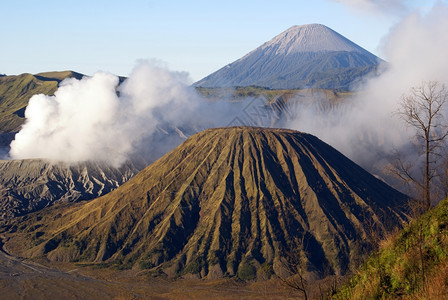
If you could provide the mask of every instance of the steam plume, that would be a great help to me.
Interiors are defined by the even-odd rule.
[[[11,144],[10,155],[14,158],[46,158],[70,162],[90,160],[105,160],[116,165],[121,163],[141,145],[142,138],[151,136],[162,122],[181,123],[195,111],[200,101],[194,91],[187,87],[187,74],[169,71],[155,64],[143,61],[133,71],[129,78],[116,91],[119,81],[118,77],[100,71],[91,77],[85,77],[81,80],[69,79],[63,81],[54,96],[37,95],[31,98],[25,113],[26,122]]]
[[[54,96],[38,95],[32,97],[25,112],[26,122],[11,144],[10,156],[15,159],[32,158],[43,158],[67,162],[90,161],[105,161],[116,166],[131,158],[143,158],[148,162],[153,161],[179,144],[189,135],[207,128],[228,125],[241,111],[243,103],[213,102],[204,99],[189,85],[187,73],[173,72],[157,63],[144,61],[138,64],[128,79],[118,86],[119,78],[111,74],[100,72],[80,80],[68,79],[62,82]]]

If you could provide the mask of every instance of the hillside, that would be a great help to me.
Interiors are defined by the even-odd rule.
[[[105,194],[117,188],[137,173],[139,169],[129,162],[118,169],[104,164],[93,162],[87,162],[69,165],[67,164],[35,159],[26,160],[0,160],[0,224],[7,222],[18,216],[50,206],[56,203],[81,201],[95,198]]]
[[[365,76],[372,72],[376,72],[378,66],[384,61],[324,25],[316,24],[293,26],[236,61],[224,67],[195,83],[195,86],[202,87],[258,86],[273,89],[296,89],[315,88],[349,90]]]
[[[24,120],[24,112],[30,98],[36,94],[41,94],[52,95],[57,89],[59,82],[66,78],[72,77],[80,79],[84,75],[71,71],[66,71],[62,72],[53,72],[41,73],[34,75],[27,73],[15,76],[4,76],[0,77],[0,133],[4,133],[18,131]]]
[[[248,87],[210,88],[197,87],[195,90],[209,101],[225,101],[235,104],[240,105],[241,108],[235,112],[233,120],[226,125],[229,126],[254,126],[274,128],[290,128],[292,120],[297,120],[305,109],[317,117],[322,118],[324,120],[328,114],[343,109],[343,105],[353,97],[354,93],[324,89],[282,90],[274,90],[260,87],[250,86]]]
[[[217,88],[197,87],[196,91],[201,95],[209,100],[214,101],[224,100],[233,101],[243,101],[249,98],[264,98],[268,104],[275,101],[279,98],[284,99],[286,103],[290,100],[294,100],[297,98],[318,98],[317,95],[325,95],[326,100],[329,102],[341,102],[353,95],[353,93],[333,90],[329,89],[271,89],[254,86],[249,86],[245,87],[227,87]]]
[[[304,273],[311,278],[319,278],[329,274],[344,274],[359,263],[360,256],[369,246],[366,238],[370,224],[375,224],[379,234],[383,234],[406,219],[402,209],[406,197],[375,178],[331,147],[313,136],[290,130],[243,127],[208,129],[191,137],[178,147],[161,158],[116,190],[98,199],[68,207],[55,207],[29,215],[10,228],[6,245],[15,254],[26,257],[44,257],[53,261],[81,262],[120,268],[137,268],[156,274],[213,278],[225,276],[236,276],[242,279],[265,278],[273,273],[284,275],[285,260],[295,260],[299,254]]]
[[[434,208],[419,218],[414,220],[403,230],[383,241],[379,250],[370,256],[366,263],[357,271],[350,281],[333,297],[336,299],[445,299],[448,294],[448,199],[440,202],[438,206]]]

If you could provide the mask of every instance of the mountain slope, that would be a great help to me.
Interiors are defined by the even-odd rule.
[[[87,200],[101,196],[115,189],[139,172],[133,164],[128,163],[119,168],[115,168],[101,163],[88,162],[71,165],[34,159],[18,160],[0,161],[0,223],[12,220],[13,218],[57,203]]]
[[[260,278],[260,272],[283,274],[283,260],[295,259],[290,253],[299,250],[307,275],[320,278],[326,274],[343,274],[353,267],[366,245],[367,224],[376,223],[379,233],[384,233],[393,226],[400,226],[402,219],[406,218],[401,209],[406,197],[375,178],[331,147],[313,136],[291,130],[242,127],[208,129],[187,139],[184,143],[149,166],[121,187],[103,197],[67,208],[56,207],[29,216],[11,228],[7,248],[24,257],[46,257],[51,260],[90,262],[162,271],[171,275],[193,274],[202,277],[238,276],[243,279]]]
[[[448,200],[443,200],[434,208],[421,217],[414,220],[405,228],[397,234],[384,241],[379,250],[371,255],[367,261],[355,274],[350,280],[332,299],[446,299],[448,292]]]
[[[305,88],[348,89],[365,75],[375,70],[382,60],[324,25],[316,24],[296,26],[290,28],[238,60],[224,67],[194,84],[199,87],[260,86],[275,89],[298,89]]]

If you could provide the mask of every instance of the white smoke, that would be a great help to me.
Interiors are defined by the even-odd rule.
[[[188,77],[186,73],[172,72],[154,63],[142,62],[133,71],[129,78],[118,87],[119,77],[99,71],[91,77],[85,77],[81,80],[69,79],[63,81],[54,96],[36,95],[31,98],[25,113],[26,122],[11,144],[11,158],[45,158],[70,162],[93,160],[103,160],[118,166],[132,153],[143,147],[142,140],[151,136],[164,121],[174,125],[184,122],[193,115],[201,101],[193,89],[188,87]]]
[[[242,110],[244,102],[210,101],[199,95],[194,88],[190,86],[187,73],[170,71],[159,63],[145,61],[138,64],[129,77],[119,85],[119,77],[99,71],[91,77],[85,77],[81,80],[73,79],[66,79],[60,85],[54,96],[36,95],[31,98],[25,113],[26,122],[11,144],[10,157],[14,159],[42,158],[73,163],[81,161],[105,161],[117,167],[129,158],[143,158],[147,163],[155,160],[179,144],[189,135],[210,127],[230,125]]]
[[[80,80],[68,79],[61,83],[60,87],[54,96],[36,95],[31,98],[25,112],[26,122],[11,144],[11,149],[10,153],[13,158],[51,158],[68,161],[94,159],[101,157],[101,153],[105,153],[107,149],[113,149],[118,153],[125,153],[124,145],[117,143],[117,136],[123,133],[111,129],[119,111],[119,104],[114,87],[118,85],[118,77],[104,73],[96,73],[93,77]],[[103,133],[107,130],[108,134]]]
[[[448,29],[448,5],[439,2],[427,13],[415,12],[410,14],[391,30],[391,32],[385,40],[383,47],[388,60],[391,64],[391,68],[382,79],[384,84],[389,80],[394,79],[394,85],[388,83],[388,86],[396,86],[395,90],[402,88],[416,85],[421,83],[421,81],[436,80],[443,82],[447,82],[448,76],[446,71],[448,64],[446,57],[448,46],[448,36],[446,33]]]

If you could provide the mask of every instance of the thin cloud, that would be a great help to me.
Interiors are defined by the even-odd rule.
[[[331,0],[331,1],[343,4],[349,8],[354,10],[358,12],[374,13],[387,14],[400,14],[404,13],[408,11],[406,4],[406,1],[400,0]]]

